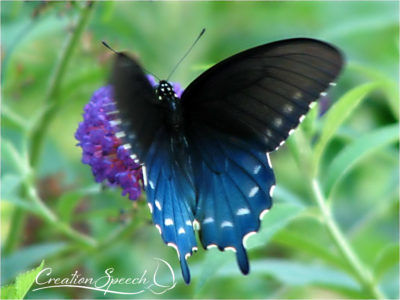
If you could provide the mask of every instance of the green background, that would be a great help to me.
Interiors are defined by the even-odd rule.
[[[159,297],[148,292],[135,297],[155,298],[398,298],[398,179],[398,47],[399,43],[398,2],[96,2],[89,8],[82,2],[8,2],[1,1],[2,115],[1,204],[2,286],[13,282],[18,274],[37,266],[45,258],[45,267],[53,268],[53,277],[65,277],[77,270],[86,277],[102,277],[106,268],[115,267],[114,275],[120,277],[140,276],[144,269],[154,270],[154,257],[164,258],[174,267],[178,286]],[[90,167],[81,163],[81,151],[74,136],[85,105],[93,92],[107,81],[113,54],[100,44],[104,39],[115,49],[132,51],[147,69],[164,79],[203,27],[208,30],[171,79],[186,86],[203,71],[225,57],[254,46],[289,37],[310,37],[325,40],[339,47],[346,56],[346,66],[336,86],[329,91],[329,101],[335,105],[320,119],[315,107],[303,124],[282,148],[271,156],[277,179],[274,208],[264,217],[261,233],[249,239],[249,254],[252,270],[249,276],[240,275],[233,253],[201,250],[189,259],[193,282],[188,286],[183,283],[175,251],[163,243],[151,220],[144,198],[134,203],[120,195],[120,190],[107,188],[94,182]],[[116,298],[116,296],[94,291],[64,288],[29,292],[27,298]],[[318,188],[311,185],[314,177],[323,191],[318,199]],[[118,290],[132,291],[132,287],[120,286]],[[84,21],[81,27],[74,26],[80,20]]]

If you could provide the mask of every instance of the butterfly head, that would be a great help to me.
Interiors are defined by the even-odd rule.
[[[156,89],[156,93],[159,99],[157,100],[170,102],[177,99],[178,98],[174,90],[172,85],[168,82],[164,80],[161,80],[159,83],[158,87]]]

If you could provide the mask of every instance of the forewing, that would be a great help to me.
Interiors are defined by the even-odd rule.
[[[120,126],[123,131],[122,135],[125,142],[129,143],[131,147],[131,152],[143,163],[147,153],[159,129],[163,126],[164,110],[162,106],[157,103],[157,99],[153,88],[149,82],[141,68],[135,60],[123,53],[117,53],[111,78],[111,83],[114,89],[114,94],[117,105],[118,111],[114,112],[116,116],[118,115],[120,119],[118,122],[121,122]]]
[[[187,127],[191,128],[195,124],[199,125],[206,124],[211,128],[229,135],[244,139],[249,137],[263,143],[265,151],[274,151],[288,136],[290,131],[298,125],[301,119],[308,111],[310,103],[318,99],[321,95],[337,77],[342,67],[343,61],[341,53],[331,45],[317,40],[309,39],[289,39],[260,46],[237,54],[219,63],[198,77],[185,91],[182,96]]]

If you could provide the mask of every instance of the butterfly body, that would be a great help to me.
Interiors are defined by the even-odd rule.
[[[187,87],[181,97],[177,97],[170,83],[162,81],[153,89],[137,62],[123,53],[117,53],[111,82],[114,88],[125,143],[129,144],[132,154],[143,163],[143,176],[148,203],[154,223],[159,230],[165,243],[177,250],[184,279],[188,284],[190,275],[186,259],[198,248],[194,231],[199,231],[200,242],[205,249],[216,247],[221,250],[231,250],[235,252],[239,267],[244,275],[250,271],[245,245],[246,238],[259,230],[262,217],[272,207],[272,193],[275,186],[275,179],[268,153],[277,149],[302,120],[312,102],[318,99],[339,74],[343,64],[342,54],[335,47],[314,39],[299,38],[279,41],[249,49],[224,60],[202,74]]]

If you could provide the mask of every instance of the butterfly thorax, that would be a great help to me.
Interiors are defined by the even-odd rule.
[[[174,91],[172,86],[169,82],[162,80],[156,89],[156,94],[160,102],[165,106],[168,113],[166,123],[172,128],[170,129],[176,130],[180,129],[183,122],[182,113],[182,109],[181,104],[178,97]]]

